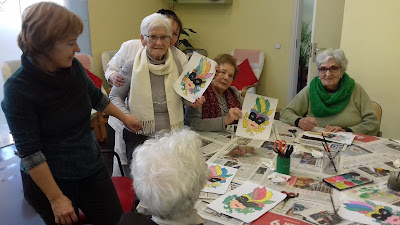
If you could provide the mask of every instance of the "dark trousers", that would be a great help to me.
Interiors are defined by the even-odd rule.
[[[142,145],[149,137],[144,135],[138,134],[133,133],[128,130],[124,128],[123,133],[123,138],[125,142],[126,146],[126,152],[128,163],[128,165],[130,165],[132,160],[132,154],[137,146]]]
[[[107,170],[104,166],[101,170],[94,175],[84,179],[74,180],[54,179],[65,196],[71,200],[76,214],[79,219],[78,208],[80,208],[92,225],[113,225],[117,224],[123,212],[122,208],[113,184]],[[21,172],[22,181],[25,198],[28,202],[42,218],[47,225],[56,224],[54,215],[50,203],[45,195],[28,174],[22,171]]]

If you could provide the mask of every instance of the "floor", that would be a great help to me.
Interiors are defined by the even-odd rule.
[[[14,155],[15,148],[14,144],[0,149],[0,217],[2,221],[1,224],[14,225],[28,224],[31,225],[40,225],[44,224],[40,217],[33,209],[24,199],[23,192],[19,167],[19,158]]]

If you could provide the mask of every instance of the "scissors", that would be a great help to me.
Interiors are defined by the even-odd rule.
[[[299,196],[299,193],[297,193],[289,192],[289,193],[285,191],[281,191],[281,193],[286,194],[286,198],[282,201],[284,201],[283,207],[282,205],[282,209],[283,209],[289,199],[294,198]]]
[[[284,154],[286,149],[287,149],[288,145],[287,145],[286,141],[282,140],[283,141],[279,140],[275,140],[274,144],[274,148],[278,150],[280,153]]]

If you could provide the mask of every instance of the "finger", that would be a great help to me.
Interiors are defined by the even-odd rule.
[[[66,222],[66,224],[71,225],[72,225],[72,221],[69,215],[65,217],[64,218]]]
[[[75,223],[79,222],[78,221],[78,218],[75,212],[71,215],[72,222],[73,221]]]
[[[55,223],[57,224],[61,224],[60,218],[59,217],[55,217]]]
[[[62,217],[60,217],[60,224],[64,224],[63,225],[67,224],[64,218]]]

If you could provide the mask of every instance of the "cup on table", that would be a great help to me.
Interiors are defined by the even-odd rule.
[[[339,170],[341,155],[340,151],[335,152],[331,151],[330,155],[331,153],[332,160],[338,172],[336,172],[334,167],[329,157],[329,153],[325,151],[323,157],[323,172],[326,174],[333,175],[338,174]]]
[[[290,171],[290,157],[287,158],[278,156],[277,158],[276,171],[277,172],[283,174],[289,175]]]
[[[388,188],[394,191],[400,191],[400,184],[399,171],[390,171],[389,180],[388,178],[387,186]]]

